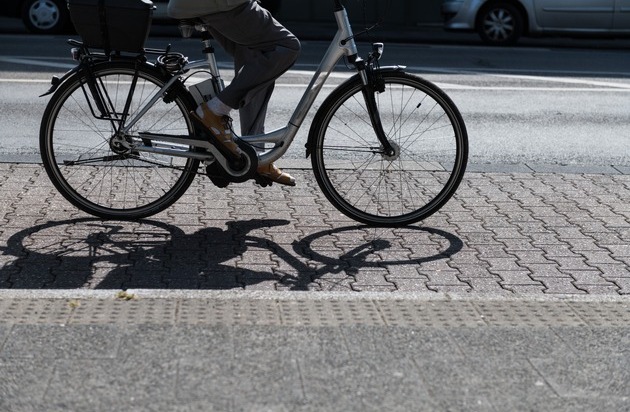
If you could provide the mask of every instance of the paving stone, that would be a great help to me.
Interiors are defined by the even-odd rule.
[[[532,356],[545,357],[570,351],[569,347],[561,340],[551,328],[538,329],[534,335],[529,329],[522,327],[492,327],[488,328],[452,328],[448,330],[449,335],[459,346],[464,354],[473,359],[490,359],[497,356],[509,358],[520,359]]]
[[[538,373],[526,359],[506,354],[482,358],[473,358],[462,356],[452,356],[447,359],[436,357],[424,357],[420,355],[416,357],[416,363],[422,372],[423,380],[433,396],[441,398],[458,398],[465,397],[475,399],[482,399],[487,398],[503,404],[502,396],[487,396],[491,393],[500,394],[510,393],[510,397],[523,398],[553,397],[555,395],[551,387],[542,379]]]
[[[133,402],[140,401],[156,403],[173,399],[176,393],[177,364],[176,360],[153,360],[143,357],[138,358],[130,357],[124,362],[115,362],[95,359],[63,360],[56,361],[56,367],[51,377],[49,387],[43,400],[61,403],[66,397],[65,388],[73,388],[75,394],[73,398],[79,401],[88,401],[95,398],[103,402],[110,400],[121,402]]]
[[[466,282],[471,286],[473,291],[480,293],[490,293],[494,295],[504,295],[508,296],[513,294],[513,292],[504,288],[500,278],[495,276],[491,278],[466,278]]]
[[[619,288],[618,291],[619,294],[626,295],[630,294],[630,278],[606,278],[612,282]]]
[[[452,267],[460,272],[458,278],[462,280],[467,280],[471,278],[477,278],[488,277],[493,278],[497,276],[489,271],[489,267],[486,262],[479,262],[481,263],[463,264],[459,264],[451,263]]]
[[[602,273],[596,270],[588,270],[584,271],[580,270],[571,270],[565,272],[569,274],[575,279],[575,285],[589,285],[608,286],[612,286],[610,281],[603,278]]]
[[[575,281],[570,277],[549,277],[545,276],[537,278],[534,275],[533,278],[543,284],[545,288],[543,289],[543,293],[552,295],[556,294],[561,295],[574,295],[587,294],[587,291],[576,286]]]
[[[425,276],[429,279],[427,285],[431,286],[442,285],[455,285],[457,286],[462,285],[463,282],[458,278],[459,272],[455,271],[435,271],[437,272],[426,271],[421,269],[420,273]]]
[[[560,270],[558,265],[552,262],[544,264],[519,262],[519,265],[523,267],[524,269],[528,269],[531,273],[532,278],[550,277],[555,278],[570,277],[570,275],[564,271]]]
[[[612,329],[597,327],[575,328],[556,326],[552,326],[554,332],[571,348],[573,352],[584,358],[594,358],[610,356],[613,357],[623,356],[626,361],[630,355],[630,327],[623,327]]]
[[[377,268],[373,268],[368,270],[359,271],[353,275],[355,279],[354,286],[384,286],[391,287],[392,283],[386,279],[388,271],[384,268],[379,269]]]
[[[66,326],[62,328],[46,325],[14,325],[3,346],[0,356],[10,358],[31,357],[38,359],[99,358],[114,359],[119,342],[119,338],[116,328],[111,326],[98,326],[78,325]]]
[[[569,352],[566,356],[553,358],[535,357],[530,359],[531,363],[540,373],[557,394],[563,397],[584,397],[591,396],[605,398],[609,396],[628,397],[627,383],[630,378],[630,373],[627,368],[627,359],[619,356],[593,357],[586,357]]]
[[[7,359],[0,355],[0,372],[3,378],[0,381],[0,409],[5,410],[22,410],[18,408],[20,401],[30,400],[36,402],[42,399],[43,394],[45,393],[55,364],[49,360],[41,359],[31,359],[25,358]],[[27,404],[24,410],[29,410]]]
[[[553,412],[554,411],[581,411],[585,412],[592,411],[602,408],[612,411],[622,411],[627,409],[630,403],[627,397],[612,397],[608,396],[602,397],[590,397],[576,396],[568,397],[553,396],[549,397],[509,398],[502,399],[502,406],[508,410],[520,410],[543,411]]]
[[[586,264],[586,259],[582,257],[555,257],[551,256],[553,257],[549,257],[550,260],[555,262],[560,266],[560,270],[564,270],[568,271],[573,270],[588,270],[593,268]]]
[[[609,295],[619,294],[619,287],[615,284],[611,282],[609,285],[595,285],[575,283],[576,287],[580,289],[585,290],[588,294],[595,295]]]
[[[387,361],[377,358],[367,358],[363,359],[354,359],[334,368],[330,368],[325,364],[299,361],[301,375],[306,383],[305,388],[305,398],[312,401],[311,405],[320,410],[332,410],[341,406],[345,410],[430,410],[435,409],[436,405],[423,383],[422,372],[415,368],[412,361],[407,360]],[[355,379],[359,375],[363,379]]]
[[[426,284],[430,291],[431,290],[441,293],[458,295],[460,294],[465,295],[469,294],[472,290],[470,284],[466,282],[462,282],[461,284],[457,285],[439,285],[441,284],[432,285]]]
[[[250,282],[250,286],[281,289],[292,288],[291,273],[320,271],[314,276],[299,278],[302,289],[311,284],[322,290],[348,290],[361,285],[378,289],[398,284],[406,291],[449,290],[467,290],[480,293],[499,292],[491,280],[497,272],[531,272],[531,285],[521,284],[518,289],[534,293],[571,293],[563,278],[573,271],[601,271],[603,280],[581,276],[572,293],[588,292],[616,295],[627,292],[623,279],[629,276],[629,187],[625,175],[616,176],[542,173],[468,173],[454,199],[421,226],[401,229],[363,229],[338,213],[325,199],[308,170],[292,169],[302,184],[294,188],[262,188],[252,184],[234,185],[220,191],[205,179],[196,179],[185,197],[150,222],[135,223],[127,222],[103,223],[75,210],[52,188],[41,166],[8,164],[0,172],[4,177],[0,191],[22,194],[0,203],[0,215],[7,219],[0,236],[7,244],[0,286],[28,288],[121,288],[125,287],[218,288],[242,287],[241,280],[220,281],[206,274],[242,268],[259,279],[271,274],[267,280]],[[382,268],[384,284],[362,283],[361,276],[376,267]],[[416,272],[429,282],[401,281]],[[439,272],[452,271],[451,281],[438,280]],[[502,284],[510,294],[518,282]],[[116,243],[106,236],[116,229]],[[533,285],[544,277],[549,277],[545,284]],[[332,272],[347,271],[340,279]]]
[[[527,285],[505,284],[505,288],[515,293],[525,295],[535,295],[545,291],[545,286],[541,284],[540,286],[536,285]]]

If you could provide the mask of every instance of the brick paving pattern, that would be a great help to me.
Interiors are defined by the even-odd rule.
[[[219,190],[204,175],[197,178],[186,195],[172,207],[150,219],[137,222],[104,221],[79,212],[57,193],[40,165],[0,164],[0,215],[1,223],[0,288],[99,289],[137,288],[344,291],[375,291],[509,295],[622,295],[630,293],[630,174],[468,173],[455,197],[437,214],[415,226],[396,229],[377,229],[358,225],[335,210],[319,190],[310,170],[292,169],[299,186],[262,188],[249,182]]]

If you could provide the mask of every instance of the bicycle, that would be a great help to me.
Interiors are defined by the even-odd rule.
[[[201,102],[221,90],[224,85],[208,32],[198,21],[193,24],[200,31],[206,59],[189,62],[185,56],[170,51],[170,46],[163,50],[143,48],[135,53],[112,52],[106,42],[97,53],[85,42],[70,40],[78,65],[60,79],[53,78],[52,87],[45,95],[53,93],[43,116],[40,132],[40,149],[45,170],[56,188],[71,204],[88,213],[106,219],[139,219],[153,215],[169,207],[184,194],[202,167],[217,187],[253,180],[264,186],[270,183],[256,173],[257,166],[275,161],[287,151],[326,80],[339,61],[345,57],[357,73],[331,91],[317,110],[309,130],[306,149],[318,185],[334,207],[356,221],[377,226],[403,226],[423,220],[440,209],[454,194],[464,175],[468,153],[467,131],[462,116],[450,98],[434,84],[397,66],[379,67],[384,44],[374,43],[366,59],[360,58],[346,10],[340,0],[333,0],[337,32],[289,121],[285,127],[260,135],[239,137],[238,144],[246,155],[235,160],[210,143],[209,137],[191,120],[189,113]],[[210,73],[206,82],[189,84],[194,73]],[[183,34],[190,36],[191,24],[185,21]],[[148,56],[157,56],[154,63],[149,61]]]

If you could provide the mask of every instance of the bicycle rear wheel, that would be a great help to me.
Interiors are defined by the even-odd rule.
[[[468,150],[467,132],[462,117],[451,99],[435,85],[421,78],[399,71],[386,71],[381,73],[385,87],[384,92],[374,93],[385,133],[395,150],[393,155],[386,155],[373,129],[362,92],[362,81],[356,76],[337,88],[324,102],[314,118],[309,137],[314,174],[322,191],[336,208],[354,220],[376,226],[402,226],[422,220],[439,210],[454,194],[465,172]]]
[[[124,138],[129,147],[122,147],[114,138],[125,122],[133,117],[166,82],[167,78],[157,69],[148,65],[138,66],[138,62],[103,62],[92,67],[95,84],[100,89],[110,114],[102,116],[88,82],[85,70],[78,72],[62,84],[50,100],[43,117],[40,132],[40,147],[43,163],[50,179],[62,195],[75,206],[92,215],[112,219],[136,219],[153,215],[165,209],[185,193],[198,169],[199,161],[167,155],[132,150],[134,143],[142,142],[137,132],[147,132],[180,135],[192,134],[193,126],[188,114],[195,107],[187,92],[182,87],[172,87],[168,94],[147,111]]]

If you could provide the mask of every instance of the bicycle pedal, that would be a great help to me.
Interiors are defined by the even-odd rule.
[[[262,187],[272,186],[273,185],[273,181],[270,179],[261,175],[257,174],[255,176],[255,182]]]
[[[225,188],[232,182],[225,176],[225,172],[221,168],[214,164],[206,166],[206,174],[210,179],[214,185],[220,188]]]
[[[219,188],[226,188],[229,184],[230,182],[227,180],[219,177],[213,176],[209,176],[209,177],[213,184]]]

